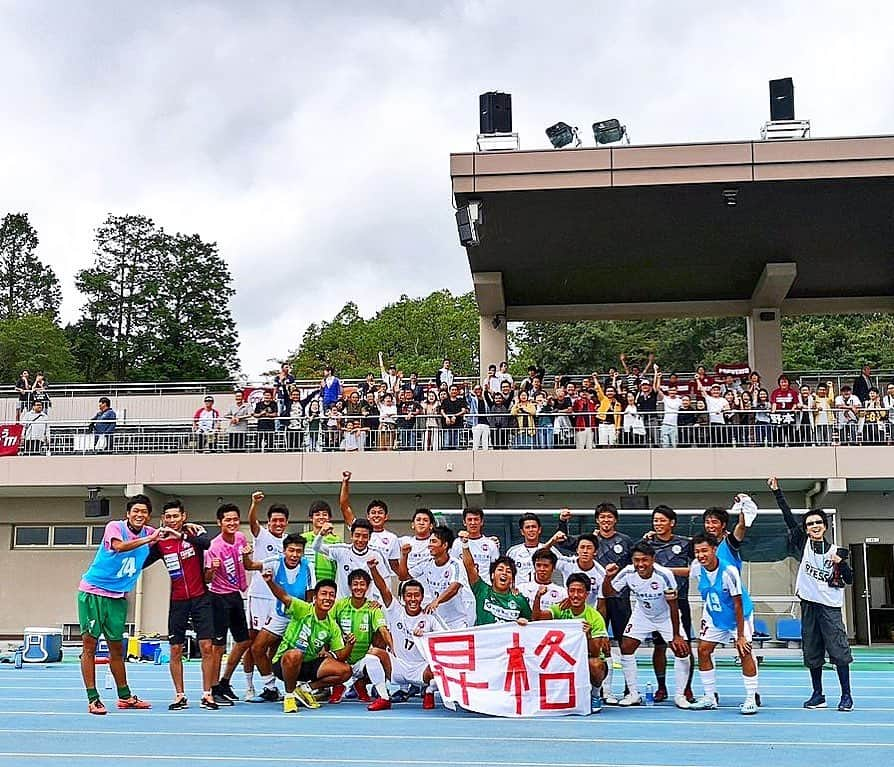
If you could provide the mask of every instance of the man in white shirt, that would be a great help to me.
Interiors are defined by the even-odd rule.
[[[678,414],[682,406],[682,399],[678,395],[677,386],[672,384],[667,387],[666,395],[661,386],[661,375],[656,369],[656,388],[658,399],[663,404],[663,412],[660,433],[660,444],[662,448],[676,448],[678,443]]]

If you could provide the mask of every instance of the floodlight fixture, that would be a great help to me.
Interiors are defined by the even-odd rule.
[[[621,125],[618,119],[613,118],[593,123],[592,127],[595,140],[597,144],[609,144],[618,142],[625,138],[628,145],[630,142],[627,132],[626,126]]]
[[[457,209],[455,215],[460,242],[465,247],[473,247],[479,244],[478,226],[481,222],[481,201],[469,201],[463,206]]]
[[[564,122],[560,121],[546,129],[545,132],[554,148],[560,149],[573,143],[574,147],[579,147],[581,144],[577,127],[572,127]]]

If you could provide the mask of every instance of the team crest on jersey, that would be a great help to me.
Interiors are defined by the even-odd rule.
[[[620,544],[615,544],[613,548],[614,553],[619,554],[623,553],[623,546]]]
[[[650,586],[652,589],[653,590],[658,590],[659,588],[659,584],[653,581],[650,585]]]
[[[682,551],[682,547],[678,544],[674,544],[671,549],[672,551],[675,555],[679,555]]]
[[[325,630],[321,630],[317,632],[317,639],[320,640],[325,640],[327,636],[327,632]]]
[[[273,544],[269,544],[269,542],[266,547],[268,552],[272,552],[275,550],[275,546]]]

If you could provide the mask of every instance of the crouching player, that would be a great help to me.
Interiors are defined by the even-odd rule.
[[[717,554],[719,544],[716,538],[707,534],[697,534],[692,541],[696,560],[691,567],[692,576],[697,580],[698,588],[704,603],[698,647],[699,674],[704,690],[703,696],[689,706],[691,710],[717,709],[715,672],[712,655],[718,643],[734,644],[740,658],[746,695],[740,710],[745,716],[758,713],[756,694],[758,687],[757,665],[752,653],[753,617],[753,605],[736,567],[722,562]]]
[[[286,536],[283,542],[283,554],[271,568],[274,582],[290,597],[310,602],[313,598],[315,583],[313,568],[303,556],[306,542],[302,535],[293,533]],[[268,614],[263,625],[257,633],[251,648],[255,665],[260,673],[263,685],[259,698],[264,701],[277,702],[281,699],[275,680],[272,665],[272,658],[290,621],[284,606],[280,600],[274,600],[275,604]]]
[[[371,652],[373,641],[378,634],[380,642],[393,652],[392,640],[382,609],[366,598],[371,582],[370,574],[361,568],[349,572],[348,579],[351,596],[337,599],[332,613],[347,641],[352,647],[348,662],[353,670],[348,684],[356,688],[358,701],[369,702],[370,698],[361,680],[365,673],[381,696],[384,688],[385,672],[381,660],[382,650]],[[330,704],[340,703],[346,691],[345,685],[335,685],[329,699]]]
[[[558,604],[553,604],[545,610],[541,608],[541,600],[550,588],[545,585],[541,585],[535,595],[532,611],[535,620],[559,619],[576,619],[583,620],[588,642],[588,658],[591,687],[591,712],[596,713],[602,710],[601,687],[606,675],[607,665],[603,657],[610,654],[610,646],[604,618],[596,609],[586,602],[590,589],[590,579],[582,573],[572,573],[566,581],[567,599]]]
[[[395,599],[378,568],[380,564],[376,558],[371,558],[368,563],[374,583],[381,594],[386,610],[386,619],[393,638],[393,653],[385,653],[374,648],[370,651],[382,660],[387,677],[395,685],[420,685],[423,689],[422,709],[431,709],[435,708],[433,673],[416,645],[416,640],[428,632],[446,630],[446,626],[436,614],[423,612],[421,607],[424,595],[423,585],[415,580],[405,581],[402,585],[404,605]],[[381,684],[372,679],[371,668],[367,666],[367,673],[381,696],[367,707],[373,711],[391,709],[391,704],[384,678]]]
[[[273,573],[265,569],[263,576],[274,595],[285,607],[290,620],[273,659],[273,673],[285,683],[284,713],[297,713],[299,700],[307,708],[316,708],[320,706],[314,695],[315,691],[344,683],[351,676],[351,668],[346,662],[353,643],[351,638],[345,643],[340,629],[331,612],[336,600],[336,583],[330,579],[320,580],[317,584],[313,603],[291,597],[275,582]]]

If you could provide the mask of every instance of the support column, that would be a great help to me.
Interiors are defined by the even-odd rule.
[[[499,327],[494,328],[494,316],[488,316],[480,315],[479,320],[480,352],[480,372],[482,376],[486,374],[488,365],[493,364],[497,365],[501,362],[506,360],[507,354],[507,339],[506,322],[503,316],[499,315]]]
[[[779,309],[773,308],[767,309],[754,309],[746,319],[747,327],[748,360],[751,369],[760,373],[764,387],[771,391],[776,385],[776,380],[782,371],[782,354],[781,321]]]
[[[484,375],[489,364],[498,364],[506,359],[507,353],[506,308],[501,272],[475,272],[472,276],[479,316],[480,355],[479,362],[480,374]]]

